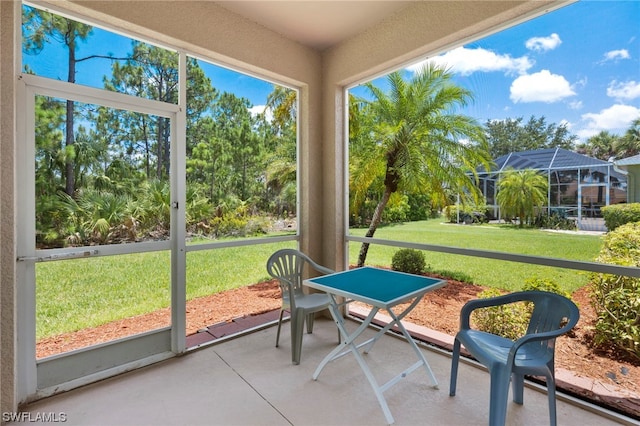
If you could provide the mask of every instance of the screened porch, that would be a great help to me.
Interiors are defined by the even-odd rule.
[[[321,263],[338,271],[349,268],[349,245],[371,240],[349,234],[348,90],[378,76],[498,30],[555,11],[572,1],[481,1],[293,2],[272,15],[270,9],[281,2],[32,1],[41,9],[143,40],[171,51],[179,65],[179,94],[170,102],[162,102],[30,74],[23,69],[21,33],[22,1],[0,1],[0,74],[2,97],[0,116],[0,231],[1,251],[0,300],[3,318],[0,327],[1,412],[6,413],[64,413],[67,424],[384,424],[384,419],[360,372],[348,360],[338,361],[315,383],[309,374],[331,346],[323,336],[335,333],[331,322],[318,322],[316,331],[306,344],[301,366],[291,366],[284,344],[280,351],[273,347],[273,326],[193,350],[186,337],[186,298],[189,275],[188,258],[198,255],[219,256],[230,246],[265,246],[265,240],[249,239],[237,243],[211,242],[197,246],[187,244],[185,198],[188,61],[203,59],[288,88],[296,93],[295,147],[297,231],[266,243],[293,244]],[[165,126],[161,130],[172,150],[162,153],[171,196],[167,206],[172,234],[166,240],[132,244],[55,248],[47,252],[36,247],[35,205],[38,198],[35,189],[35,106],[45,97],[74,102],[160,117]],[[162,265],[168,313],[166,326],[140,333],[130,339],[107,341],[82,352],[79,363],[72,352],[40,361],[36,355],[36,266],[37,262],[107,259],[126,267],[129,260],[145,253],[159,253],[155,265]],[[422,349],[433,362],[441,387],[437,392],[423,385],[419,376],[395,387],[388,395],[398,424],[486,423],[488,375],[468,365],[461,371],[458,397],[448,398],[449,355],[439,350]],[[640,276],[638,269],[481,250],[401,242],[371,241],[403,247],[574,269]],[[562,424],[604,424],[627,421],[559,397],[559,419]],[[510,406],[509,422],[535,425],[546,421],[546,395],[528,388],[524,407]],[[405,343],[387,335],[370,362],[384,368],[400,360]],[[97,311],[111,300],[92,302]],[[64,289],[56,289],[54,296],[64,295]],[[119,262],[120,255],[134,255]]]

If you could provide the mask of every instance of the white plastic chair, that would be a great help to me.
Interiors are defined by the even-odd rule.
[[[575,326],[579,319],[579,310],[571,300],[554,293],[538,291],[514,292],[513,293],[497,297],[468,301],[461,310],[460,330],[455,337],[453,353],[449,396],[455,396],[457,375],[461,343],[469,353],[490,371],[490,403],[489,426],[500,426],[505,424],[509,389],[509,381],[513,381],[513,401],[518,404],[523,404],[524,375],[545,376],[548,394],[550,425],[556,426],[555,382],[554,371],[555,338],[568,332]],[[526,334],[515,341],[499,336],[470,328],[470,316],[473,311],[479,308],[496,306],[523,301],[533,303],[534,307]]]
[[[282,321],[284,311],[290,311],[291,319],[291,338],[292,360],[293,364],[299,364],[300,360],[303,336],[305,318],[307,323],[307,333],[312,334],[315,312],[321,311],[327,308],[330,302],[329,296],[324,293],[316,293],[306,294],[303,290],[303,280],[302,276],[304,265],[308,264],[314,269],[323,274],[335,273],[334,271],[316,263],[300,251],[292,249],[281,249],[271,255],[267,262],[267,271],[273,277],[278,279],[282,294],[282,306],[280,310],[276,340],[276,347],[278,347]]]

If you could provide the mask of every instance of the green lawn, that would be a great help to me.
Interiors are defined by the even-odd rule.
[[[373,237],[381,239],[489,250],[574,260],[592,261],[600,251],[602,240],[600,236],[548,232],[535,229],[521,229],[508,225],[459,225],[443,223],[441,218],[379,228]],[[534,277],[552,279],[567,291],[571,292],[587,283],[588,276],[586,272],[472,257],[425,251],[427,265],[433,269],[462,272],[472,277],[474,283],[509,290],[517,290],[523,285],[525,280]],[[389,266],[393,255],[399,248],[388,246],[370,245],[366,263],[370,265]],[[350,243],[350,263],[356,263],[361,243]],[[365,236],[366,229],[351,230],[352,235]]]
[[[116,320],[161,309],[170,306],[170,256],[168,252],[153,252],[94,258],[40,263],[36,264],[36,329],[37,339],[58,334],[96,326]],[[187,300],[259,282],[268,278],[265,266],[267,258],[276,250],[287,247],[295,248],[296,242],[290,242],[189,252],[187,256]]]
[[[170,305],[170,260],[168,252],[146,253],[41,263],[36,264],[36,325],[38,338],[95,326],[123,318],[154,311]],[[601,246],[601,238],[592,236],[549,233],[537,230],[490,226],[463,226],[442,224],[441,218],[380,228],[374,236],[383,239],[492,250],[589,261],[597,255]],[[266,259],[276,249],[295,246],[295,242],[289,242],[191,252],[187,253],[187,298],[190,299],[256,283],[268,278],[265,268]],[[587,283],[587,273],[560,269],[431,252],[425,252],[428,264],[435,270],[461,271],[472,277],[474,283],[511,290],[519,289],[528,277],[551,278],[569,292]],[[393,255],[399,248],[372,245],[367,260],[368,265],[389,266]],[[350,263],[355,264],[360,243],[350,243]],[[353,230],[354,235],[364,235],[365,230]]]

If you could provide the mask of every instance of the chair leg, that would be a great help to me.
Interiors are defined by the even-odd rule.
[[[284,310],[282,308],[280,311],[278,325],[276,339],[276,347],[279,347],[279,340],[281,329],[282,322]]]
[[[555,396],[556,392],[555,385],[555,380],[552,373],[548,373],[546,377],[549,406],[550,426],[556,426],[557,422],[556,404],[556,400]]]
[[[305,318],[304,311],[301,309],[296,309],[296,311],[291,313],[291,332],[292,360],[293,364],[299,364],[301,356],[301,352]]]
[[[455,396],[457,383],[457,376],[461,344],[460,344],[459,340],[455,339],[454,342],[452,357],[452,361],[450,381],[450,385],[449,396]]]
[[[514,373],[512,376],[512,382],[513,402],[521,405],[523,404],[524,384],[524,374],[518,374]]]
[[[306,316],[307,325],[307,333],[312,335],[314,322],[315,314],[315,313],[311,313]]]
[[[492,426],[501,426],[505,425],[506,419],[507,405],[509,388],[509,384],[511,373],[503,368],[494,368],[490,372],[490,402],[489,425]]]

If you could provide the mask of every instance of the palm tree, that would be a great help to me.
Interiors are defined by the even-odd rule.
[[[543,206],[547,200],[547,193],[548,183],[546,178],[535,170],[531,169],[516,170],[510,169],[505,172],[501,177],[498,184],[498,192],[496,196],[496,200],[505,217],[518,217],[519,221],[519,226],[523,228],[525,221],[533,219],[537,208]]]
[[[268,95],[266,107],[272,111],[273,117],[272,123],[276,128],[279,134],[283,132],[288,127],[292,127],[295,135],[297,112],[297,92],[282,86],[275,85],[273,91]]]
[[[296,205],[296,187],[297,171],[296,154],[297,102],[297,91],[275,85],[273,91],[268,95],[266,107],[272,112],[273,119],[267,124],[273,133],[271,153],[267,156],[266,181],[266,192],[269,200],[275,203],[274,207],[278,214],[285,212],[295,213]]]
[[[618,142],[615,146],[616,150],[618,153],[618,158],[625,158],[636,155],[640,153],[640,118],[636,118],[632,123],[630,127],[621,138],[619,138]]]
[[[606,161],[616,156],[616,152],[615,148],[619,143],[619,137],[607,131],[601,131],[601,132],[587,139],[586,143],[578,145],[576,152]]]
[[[490,159],[483,129],[473,118],[456,113],[457,109],[466,105],[472,98],[471,92],[451,82],[452,75],[448,70],[429,64],[414,75],[409,81],[405,81],[400,72],[391,73],[387,79],[389,87],[388,93],[370,83],[366,85],[373,97],[371,102],[362,101],[362,107],[372,119],[371,129],[361,125],[360,134],[367,145],[367,149],[356,149],[357,154],[352,165],[351,187],[361,191],[377,182],[382,182],[381,197],[374,211],[366,236],[372,238],[380,222],[383,211],[393,193],[405,190],[420,191],[431,195],[432,202],[444,205],[447,201],[447,194],[453,191],[475,197],[479,197],[479,192],[474,184],[475,168],[481,164],[487,167]],[[368,243],[362,243],[357,266],[364,265],[368,249]]]

